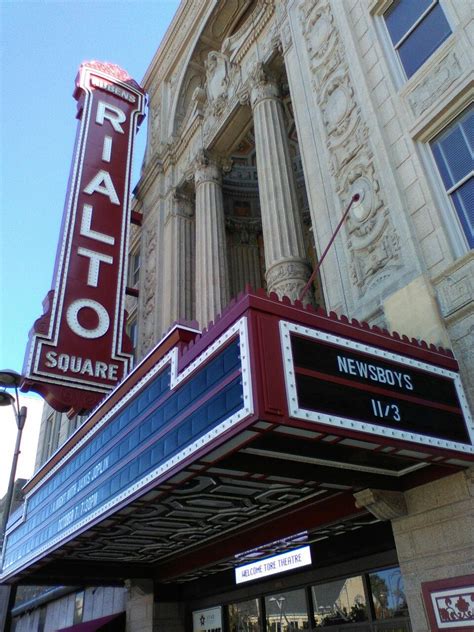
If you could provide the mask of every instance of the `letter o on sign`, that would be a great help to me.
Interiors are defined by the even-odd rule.
[[[67,310],[66,318],[69,326],[74,333],[84,338],[91,339],[99,338],[105,334],[109,328],[110,320],[109,316],[105,308],[99,302],[89,299],[79,299],[72,303]],[[82,326],[78,320],[78,315],[81,309],[86,308],[86,307],[92,309],[96,314],[98,318],[98,325],[93,329],[88,329]]]

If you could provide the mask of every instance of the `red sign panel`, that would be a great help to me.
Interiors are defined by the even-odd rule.
[[[144,115],[145,96],[139,85],[117,66],[95,62],[87,62],[80,65],[74,96],[78,102],[79,123],[60,240],[55,265],[54,284],[45,301],[45,314],[34,324],[25,361],[25,387],[41,393],[52,407],[60,411],[80,411],[90,409],[123,378],[130,368],[131,345],[124,331],[125,321],[124,305],[130,214],[129,205],[132,152],[135,133]]]

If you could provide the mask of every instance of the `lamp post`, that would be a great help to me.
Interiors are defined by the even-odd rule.
[[[7,388],[14,388],[15,392],[15,397],[4,390],[0,392],[0,406],[12,406],[14,412],[17,429],[15,448],[12,461],[7,492],[5,499],[0,530],[0,535],[2,546],[4,540],[7,523],[10,512],[13,499],[15,477],[20,449],[22,434],[26,419],[27,413],[27,408],[19,405],[18,387],[22,379],[21,375],[11,370],[0,370],[0,387]]]
[[[28,409],[24,406],[20,407],[19,401],[18,388],[22,380],[22,376],[14,371],[8,369],[4,370],[0,370],[0,386],[4,389],[13,388],[16,396],[13,396],[5,390],[0,390],[0,406],[12,406],[17,427],[17,432],[14,452],[11,465],[9,481],[7,491],[5,498],[0,529],[0,547],[4,546],[5,535],[8,519],[11,511],[13,499],[15,479],[23,429],[25,424]],[[5,631],[10,630],[11,626],[11,620],[10,611],[14,601],[16,589],[9,586],[2,586],[0,605],[0,626],[3,622]]]

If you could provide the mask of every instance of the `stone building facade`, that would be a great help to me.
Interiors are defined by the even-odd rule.
[[[354,194],[359,196],[304,297],[304,302],[452,350],[459,363],[467,398],[474,404],[474,290],[472,166],[473,95],[472,43],[474,24],[471,3],[461,0],[419,3],[384,0],[183,0],[175,17],[144,78],[143,85],[149,96],[148,141],[140,180],[135,190],[134,209],[142,215],[142,227],[133,227],[130,260],[130,283],[139,293],[128,298],[129,331],[135,343],[137,360],[144,358],[175,321],[196,321],[202,330],[249,284],[293,301],[299,299]],[[397,496],[360,492],[356,501],[392,528],[395,549],[390,561],[401,569],[412,632],[436,630],[422,599],[422,584],[468,576],[473,573],[474,470],[463,469],[448,476],[420,485]],[[185,601],[159,598],[151,583],[131,581],[124,596],[128,631],[191,631]],[[80,423],[46,411],[43,438],[38,454],[38,467]],[[26,615],[18,613],[17,631],[22,630]],[[208,595],[202,607],[219,602]]]

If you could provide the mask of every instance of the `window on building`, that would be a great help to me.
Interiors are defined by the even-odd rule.
[[[378,620],[400,617],[408,617],[408,609],[405,594],[404,583],[402,575],[399,568],[393,568],[382,570],[369,574],[369,579],[370,589],[375,618]]]
[[[260,608],[258,599],[251,599],[251,600],[233,603],[229,604],[227,608],[228,612],[228,616],[229,632],[239,632],[243,630],[247,632],[260,632]]]
[[[268,632],[289,632],[296,629],[309,629],[309,618],[305,592],[304,589],[291,591],[278,593],[265,597],[265,605],[267,629]]]
[[[140,254],[136,252],[137,253],[131,253],[129,257],[129,274],[128,283],[130,287],[136,287],[139,281],[140,261]]]
[[[368,610],[365,593],[364,584],[362,576],[355,576],[318,585],[312,587],[312,595],[315,620],[318,627],[322,627],[349,624],[353,624],[359,622],[368,620]]]
[[[138,341],[138,325],[136,317],[131,319],[127,322],[126,329],[127,334],[132,342],[133,349],[136,350]]]
[[[57,448],[59,444],[59,440],[61,425],[61,413],[52,412],[47,418],[45,425],[42,456],[42,462],[45,462]]]
[[[395,0],[388,10],[383,16],[394,48],[398,55],[407,77],[411,77],[447,38],[451,33],[451,29],[441,6],[437,0]]]
[[[87,417],[87,415],[83,414],[85,415],[75,415],[71,418],[69,420],[68,436],[70,436],[74,432],[80,427]]]
[[[472,107],[457,119],[446,129],[431,141],[431,147],[439,172],[448,195],[455,210],[470,247],[474,247],[474,107]]]

